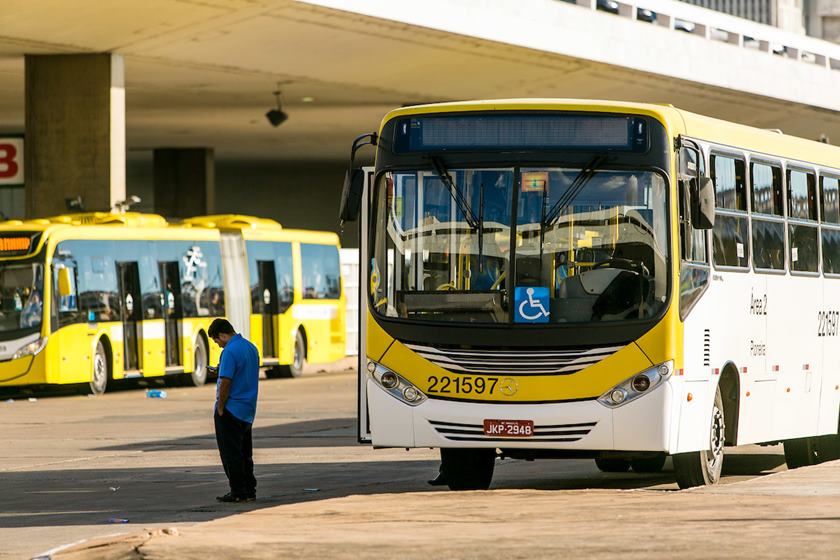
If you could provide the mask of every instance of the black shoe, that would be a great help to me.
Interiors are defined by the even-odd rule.
[[[442,472],[439,472],[436,478],[427,481],[429,485],[436,486],[443,486],[447,484],[447,483],[444,476]]]
[[[255,496],[253,497],[249,496],[235,495],[230,492],[222,496],[217,496],[216,500],[220,502],[231,503],[241,503],[253,501],[255,500]]]

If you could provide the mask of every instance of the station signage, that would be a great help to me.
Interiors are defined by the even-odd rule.
[[[19,186],[24,184],[24,140],[22,136],[4,137],[0,136],[0,186]]]

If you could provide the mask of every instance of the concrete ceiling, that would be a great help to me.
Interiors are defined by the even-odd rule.
[[[0,16],[0,132],[23,131],[23,53],[118,52],[125,56],[128,146],[131,151],[161,147],[213,146],[219,159],[256,160],[333,160],[347,158],[350,141],[359,133],[374,130],[387,110],[408,103],[477,98],[536,97],[584,97],[674,103],[687,109],[809,137],[828,131],[840,139],[840,119],[834,112],[698,84],[570,57],[284,0],[73,0],[4,0]],[[263,115],[274,103],[272,92],[279,81],[290,120],[277,129],[270,127]],[[612,15],[593,13],[594,22]]]

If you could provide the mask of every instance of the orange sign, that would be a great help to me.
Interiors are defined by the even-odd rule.
[[[0,252],[26,252],[30,250],[31,237],[0,237]]]
[[[521,186],[521,192],[544,192],[548,182],[548,172],[527,172],[522,173]]]

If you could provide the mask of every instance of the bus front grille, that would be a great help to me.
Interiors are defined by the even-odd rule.
[[[552,425],[535,425],[533,437],[496,437],[485,434],[483,424],[467,424],[429,420],[429,422],[439,434],[452,441],[502,441],[506,442],[525,441],[568,442],[576,442],[588,435],[598,422]]]
[[[431,347],[411,344],[406,344],[408,348],[440,367],[456,374],[491,375],[570,375],[596,363],[618,351],[623,346],[606,346],[581,349],[553,350],[486,350],[472,349],[468,350]]]

